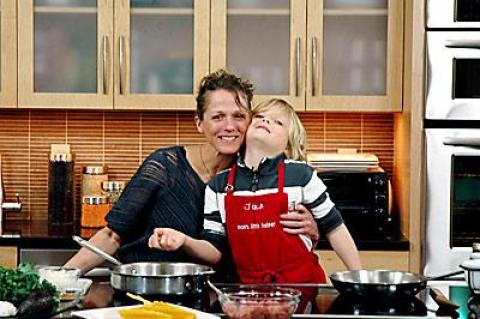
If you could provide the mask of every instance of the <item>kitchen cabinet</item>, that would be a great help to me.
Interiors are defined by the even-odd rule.
[[[210,0],[149,1],[126,0],[18,0],[19,54],[22,58],[18,67],[20,80],[18,84],[19,96],[18,107],[39,108],[116,109],[194,109],[195,88],[203,75],[208,74],[209,44],[209,24]]]
[[[16,0],[0,0],[0,48],[1,52],[0,59],[0,108],[16,108],[17,104],[17,32],[16,28],[17,24],[16,19]]]
[[[279,96],[290,102],[299,111],[373,111],[386,112],[401,111],[402,75],[403,0],[260,0],[256,1],[236,0],[212,1],[211,42],[211,70],[224,67],[251,80],[256,86],[256,102]]]
[[[17,247],[15,246],[1,246],[0,249],[0,266],[7,268],[15,268],[17,267],[18,259]]]
[[[361,261],[364,269],[383,269],[403,271],[409,271],[409,251],[359,251]],[[342,262],[333,250],[316,250],[315,252],[319,257],[320,262],[327,274],[337,271],[347,270],[346,269]]]

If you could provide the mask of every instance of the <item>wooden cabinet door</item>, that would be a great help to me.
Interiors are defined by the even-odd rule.
[[[279,97],[288,101],[299,111],[305,110],[305,93],[306,5],[306,0],[216,0],[211,3],[212,7],[211,32],[211,54],[210,71],[224,68],[252,82],[255,88],[254,103],[274,97]]]
[[[115,86],[114,109],[195,109],[196,105],[194,97],[201,78],[209,72],[209,36],[210,0],[141,1],[120,0],[115,2],[115,46],[116,50],[113,64],[115,71]]]
[[[0,108],[17,108],[17,43],[16,0],[0,0],[0,84]]]
[[[306,97],[307,110],[332,111],[369,111],[390,112],[402,110],[401,94],[403,33],[403,0],[381,0],[369,1],[347,0],[308,0],[307,53],[307,74]]]
[[[18,14],[19,60],[18,101],[19,107],[38,108],[113,109],[113,76],[111,63],[113,51],[113,0],[23,0],[18,2]]]

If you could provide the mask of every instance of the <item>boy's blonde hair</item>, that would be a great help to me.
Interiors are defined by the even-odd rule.
[[[274,109],[287,113],[288,119],[289,130],[288,135],[288,142],[286,150],[286,156],[292,160],[301,161],[306,161],[306,154],[307,138],[306,131],[300,119],[291,105],[283,99],[273,98],[259,104],[252,110],[252,115]]]

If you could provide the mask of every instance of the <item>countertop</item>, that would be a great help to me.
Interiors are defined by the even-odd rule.
[[[421,314],[411,313],[412,314],[397,313],[393,306],[389,307],[387,313],[380,314],[369,308],[362,307],[362,302],[356,306],[346,305],[339,308],[338,302],[341,297],[333,287],[328,285],[316,285],[317,296],[311,299],[313,304],[301,312],[294,313],[293,318],[408,318],[478,318],[479,296],[473,296],[463,280],[456,281],[429,281],[426,289],[420,292],[414,300],[418,305],[424,309],[425,313]],[[127,297],[123,293],[115,291],[110,285],[108,277],[93,277],[93,284],[79,305],[75,311],[138,304],[138,302]],[[197,297],[185,296],[144,296],[148,299],[171,302],[203,311],[212,313],[224,317],[212,291],[208,291],[205,295],[197,295]],[[435,288],[439,290],[453,302],[461,307],[456,310],[441,310],[436,302],[430,297],[430,288]],[[61,314],[61,318],[72,318],[71,312]],[[292,284],[292,288],[301,289]],[[382,311],[384,307],[378,306]]]
[[[16,246],[20,248],[39,248],[78,249],[79,247],[71,238],[72,235],[78,235],[87,239],[91,237],[98,229],[82,228],[77,224],[61,226],[54,226],[48,225],[47,221],[21,221],[7,220],[1,225],[0,236],[0,246]],[[382,250],[405,251],[409,251],[409,241],[402,234],[393,234],[382,237],[377,236],[369,238],[354,238],[359,250]],[[326,239],[320,239],[316,249],[332,249]]]

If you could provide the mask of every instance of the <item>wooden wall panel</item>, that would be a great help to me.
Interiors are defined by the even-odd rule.
[[[0,113],[0,153],[2,164],[2,177],[5,193],[5,200],[10,202],[15,200],[15,194],[19,193],[27,213],[22,215],[11,215],[11,219],[29,218],[28,212],[30,211],[29,202],[29,167],[30,163],[29,158],[29,113],[24,111],[15,111],[17,110],[8,111],[2,110]]]
[[[141,157],[144,158],[157,149],[178,144],[177,124],[178,120],[178,116],[176,112],[165,112],[163,113],[147,113],[141,114]]]
[[[127,112],[123,113],[90,111],[53,111],[37,110],[7,111],[1,110],[0,115],[0,151],[3,161],[3,178],[8,201],[13,201],[17,191],[25,205],[22,214],[7,213],[7,219],[47,220],[48,162],[51,143],[69,143],[75,159],[77,217],[79,213],[81,173],[84,165],[108,165],[110,180],[128,181],[146,156],[158,148],[174,145],[195,144],[203,142],[203,137],[197,130],[193,119],[195,113],[186,111],[172,112]],[[372,152],[379,156],[382,167],[392,176],[394,152],[393,125],[393,114],[359,113],[309,113],[300,114],[308,135],[308,151],[325,152],[335,151],[339,148],[355,148],[361,152]]]

